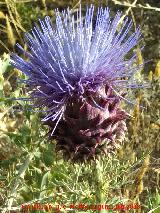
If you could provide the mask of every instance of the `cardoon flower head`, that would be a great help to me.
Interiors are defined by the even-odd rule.
[[[125,119],[129,116],[120,106],[121,100],[125,99],[126,88],[132,87],[136,87],[133,76],[138,67],[133,66],[136,59],[136,54],[129,54],[131,57],[126,57],[132,48],[136,46],[141,35],[139,27],[133,34],[129,33],[132,27],[132,22],[125,19],[120,29],[118,29],[121,16],[119,11],[112,20],[110,17],[110,12],[108,8],[98,8],[95,22],[93,25],[94,9],[92,5],[87,10],[85,17],[82,17],[81,8],[77,11],[77,16],[73,15],[71,10],[65,10],[60,14],[57,9],[55,13],[56,19],[56,25],[53,24],[48,16],[39,21],[39,26],[35,26],[30,33],[25,34],[29,51],[27,53],[19,44],[18,46],[28,58],[30,60],[25,60],[15,54],[12,55],[12,65],[23,72],[29,78],[24,82],[30,87],[30,95],[29,100],[33,101],[34,107],[45,111],[46,115],[43,120],[46,124],[50,126],[50,137],[56,139],[56,149],[62,151],[64,157],[75,161],[79,160],[92,159],[100,153],[105,153],[112,152],[120,143],[124,137],[124,133],[126,129]]]

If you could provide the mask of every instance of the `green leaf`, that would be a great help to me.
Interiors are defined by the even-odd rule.
[[[43,198],[46,192],[45,188],[46,189],[47,188],[48,180],[50,173],[50,171],[48,171],[43,175],[41,185],[41,189],[42,193],[41,191],[39,198]]]

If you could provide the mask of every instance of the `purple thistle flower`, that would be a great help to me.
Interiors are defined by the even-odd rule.
[[[121,122],[118,131],[122,133],[121,129],[125,130],[125,124],[121,121],[127,118],[128,114],[119,108],[120,100],[124,98],[125,88],[136,88],[137,86],[134,80],[134,73],[139,69],[133,65],[136,59],[136,54],[133,54],[128,60],[126,57],[132,48],[136,46],[141,36],[141,32],[138,27],[133,34],[129,35],[132,27],[132,21],[124,20],[123,24],[118,31],[118,28],[121,17],[121,13],[117,12],[116,16],[112,20],[110,17],[110,12],[108,8],[98,8],[95,26],[93,26],[94,6],[87,8],[86,16],[82,18],[81,7],[77,12],[77,16],[72,15],[70,10],[64,10],[61,15],[56,9],[56,25],[54,26],[48,16],[43,20],[39,21],[40,25],[33,28],[30,34],[26,33],[27,46],[30,51],[26,52],[18,43],[18,46],[28,58],[30,60],[25,60],[13,53],[11,57],[11,64],[15,67],[23,72],[29,79],[24,81],[29,87],[31,92],[29,100],[33,100],[35,107],[42,109],[46,111],[46,117],[42,120],[51,126],[51,136],[58,138],[64,138],[64,134],[60,136],[59,130],[55,129],[62,125],[64,130],[64,125],[69,125],[72,129],[73,120],[79,113],[78,122],[74,124],[79,125],[78,133],[86,137],[93,135],[89,130],[91,127],[81,127],[80,120],[87,123],[86,119],[93,120],[98,120],[93,122],[96,128],[104,122],[100,121],[112,118],[112,128],[116,122]],[[112,134],[105,131],[105,137],[113,143],[115,137],[113,137],[113,129]],[[76,153],[79,148],[83,143],[77,142],[72,152]],[[96,144],[92,147],[96,148],[100,141],[96,138]],[[75,134],[70,133],[70,137],[74,137]],[[93,116],[90,110],[94,109]],[[65,147],[64,142],[62,142],[61,146]],[[87,113],[91,113],[90,118]],[[107,128],[103,123],[103,128]],[[72,116],[71,111],[75,112]],[[102,134],[98,133],[100,138]],[[83,118],[83,111],[85,115]],[[91,152],[93,155],[93,148]]]

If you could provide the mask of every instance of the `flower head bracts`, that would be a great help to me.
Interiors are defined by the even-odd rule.
[[[135,71],[139,68],[132,66],[136,58],[136,54],[127,60],[126,57],[127,53],[138,43],[141,33],[139,28],[132,34],[128,36],[132,26],[132,22],[127,19],[124,22],[120,30],[117,30],[121,17],[121,13],[117,12],[115,19],[111,20],[108,8],[98,8],[95,26],[93,26],[93,19],[94,7],[92,6],[87,9],[86,16],[83,18],[81,14],[81,7],[78,11],[76,17],[71,14],[71,10],[64,10],[61,15],[57,9],[55,13],[56,17],[56,25],[54,26],[48,16],[43,20],[39,20],[41,26],[37,26],[32,29],[31,34],[25,33],[26,37],[27,45],[30,51],[26,52],[19,44],[18,46],[25,54],[29,60],[25,60],[15,54],[12,54],[11,63],[18,69],[28,76],[28,80],[24,82],[29,85],[31,91],[30,98],[34,100],[34,107],[45,108],[48,113],[43,120],[46,121],[48,120],[57,121],[55,128],[62,117],[68,102],[69,98],[76,94],[77,95],[85,99],[86,91],[95,92],[106,85],[117,91],[121,87],[132,87],[137,85],[129,83]]]

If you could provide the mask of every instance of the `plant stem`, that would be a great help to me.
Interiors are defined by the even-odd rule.
[[[24,177],[26,171],[29,165],[29,164],[33,157],[33,154],[29,154],[31,155],[28,155],[25,161],[21,166],[19,170],[19,173],[11,190],[11,192],[9,196],[9,198],[6,203],[5,206],[5,207],[2,212],[3,213],[7,211],[10,211],[12,207],[12,205],[17,193],[17,190],[19,186],[20,185],[22,180]]]
[[[95,184],[94,182],[95,186],[95,189],[96,205],[104,205],[105,203],[104,185],[103,178],[103,165],[101,161],[102,160],[95,160],[94,174]],[[105,213],[106,211],[105,209],[101,209],[101,213]],[[99,212],[99,210],[96,211]]]

